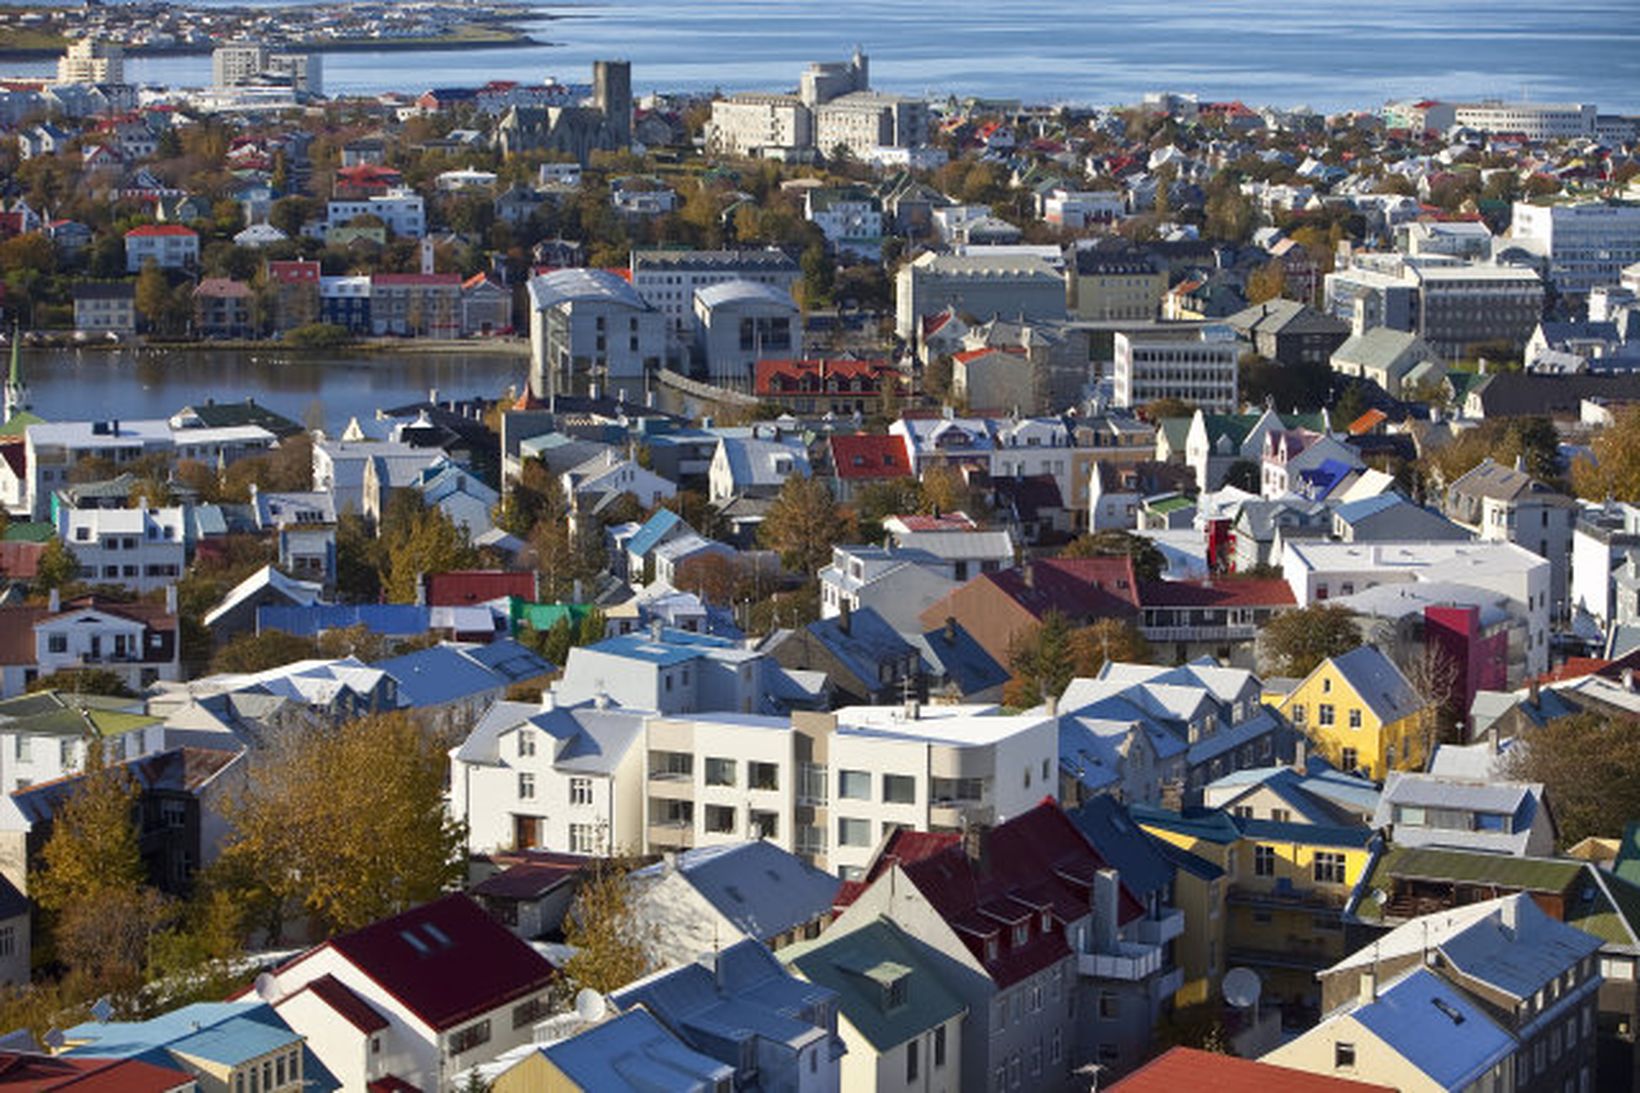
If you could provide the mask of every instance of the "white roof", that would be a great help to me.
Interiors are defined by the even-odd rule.
[[[978,746],[991,745],[1022,733],[1044,727],[1053,728],[1057,720],[1044,713],[1002,714],[996,705],[922,705],[913,717],[901,706],[855,706],[836,710],[837,734],[889,737],[960,746]]]
[[[1444,576],[1460,581],[1465,571],[1483,572],[1501,569],[1526,570],[1549,565],[1543,558],[1513,543],[1448,541],[1389,541],[1359,544],[1324,541],[1294,540],[1287,543],[1286,550],[1304,570],[1311,572],[1354,572],[1375,569],[1417,572],[1441,569]]]

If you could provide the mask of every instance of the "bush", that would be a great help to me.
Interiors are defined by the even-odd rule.
[[[313,323],[294,328],[286,333],[283,339],[286,344],[296,348],[311,349],[331,349],[346,346],[353,340],[350,332],[344,328],[332,324],[322,323]]]

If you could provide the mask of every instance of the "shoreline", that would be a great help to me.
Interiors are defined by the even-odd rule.
[[[255,354],[260,363],[279,363],[286,358],[293,363],[310,359],[351,355],[374,358],[397,356],[429,357],[474,354],[512,357],[528,362],[531,346],[527,339],[507,339],[457,340],[369,339],[325,348],[292,346],[275,341],[222,340],[180,343],[109,342],[105,341],[77,343],[69,339],[22,345],[23,354],[71,351],[90,351],[102,354],[128,353],[140,358],[154,358],[172,354],[194,354],[224,352]],[[384,359],[370,363],[387,363]]]
[[[299,42],[281,43],[275,48],[321,55],[380,51],[385,52],[424,51],[437,52],[460,50],[551,46],[555,43],[537,38],[524,30],[496,28],[496,34],[469,37],[449,36],[434,39],[378,38],[347,39],[309,43]],[[214,46],[129,47],[124,54],[127,59],[186,57],[210,57]],[[64,54],[68,44],[66,38],[62,47],[0,47],[0,62],[34,62],[57,59]]]

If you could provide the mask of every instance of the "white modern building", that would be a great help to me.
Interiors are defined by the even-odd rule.
[[[1155,328],[1141,332],[1117,332],[1114,340],[1114,406],[1133,409],[1158,399],[1177,397],[1209,413],[1233,413],[1239,404],[1237,380],[1240,346],[1230,328],[1221,326],[1192,327],[1176,331]]]
[[[802,321],[798,306],[789,292],[779,287],[750,280],[735,280],[702,287],[695,292],[694,308],[697,356],[711,384],[741,391],[751,391],[757,361],[770,358],[787,358],[801,353]]]
[[[662,367],[668,346],[664,314],[622,278],[602,270],[565,269],[532,278],[529,284],[531,352],[530,387],[536,397],[547,398],[556,393],[584,393],[596,384],[630,383],[635,390],[643,387],[646,376]]]
[[[746,281],[776,288],[791,297],[802,273],[797,262],[778,248],[706,251],[633,251],[630,260],[631,287],[641,298],[665,316],[667,336],[676,351],[687,347],[694,342],[695,305],[696,293],[701,289],[731,281]]]
[[[1589,139],[1595,136],[1597,108],[1594,104],[1578,103],[1536,103],[1524,101],[1485,100],[1480,102],[1455,104],[1453,120],[1457,126],[1492,133],[1520,134],[1530,141],[1543,141]]]
[[[425,200],[412,189],[400,187],[361,199],[331,200],[327,207],[327,229],[332,231],[345,226],[356,217],[371,216],[379,218],[394,236],[419,239],[426,233]]]
[[[1548,277],[1563,294],[1581,295],[1600,285],[1618,284],[1625,268],[1640,260],[1640,205],[1599,202],[1566,203],[1543,205],[1515,202],[1507,244],[1520,247],[1548,260]]]
[[[70,43],[65,55],[58,60],[57,82],[61,84],[121,84],[125,83],[123,67],[124,54],[122,45],[94,38],[83,38]]]
[[[179,580],[186,565],[184,510],[179,507],[151,508],[144,499],[135,508],[60,508],[57,516],[58,536],[80,563],[80,578],[87,583],[119,585],[141,594],[167,587]]]

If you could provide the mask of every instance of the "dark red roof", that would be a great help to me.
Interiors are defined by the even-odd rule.
[[[531,602],[536,598],[536,574],[532,571],[474,570],[428,574],[424,576],[425,604],[429,606],[462,606],[488,602],[510,596],[518,596]]]
[[[1110,866],[1051,798],[1034,808],[985,832],[982,859],[976,862],[967,851],[960,835],[899,830],[884,843],[861,885],[838,894],[839,906],[850,902],[896,864],[940,916],[961,936],[997,984],[1004,988],[1050,966],[1070,953],[1064,927],[1089,913],[1096,873]],[[1144,914],[1143,906],[1124,885],[1120,890],[1119,922],[1126,923]],[[1027,924],[1028,938],[1016,947],[1012,926]],[[1048,930],[1041,929],[1040,914],[1049,911],[1052,921]],[[987,959],[988,942],[996,941],[996,958]]]
[[[484,880],[471,889],[471,895],[512,900],[536,900],[561,884],[576,877],[587,864],[588,859],[576,858],[566,862],[540,862],[528,861],[515,864]]]
[[[772,394],[815,392],[821,394],[824,380],[832,378],[850,380],[865,378],[875,379],[897,371],[888,362],[878,359],[865,360],[849,358],[831,359],[769,359],[757,361],[754,367],[754,393],[760,396]],[[777,385],[776,380],[786,381],[787,386]],[[795,386],[806,381],[813,386]]]
[[[268,263],[267,271],[270,279],[288,283],[311,282],[317,284],[320,277],[320,263],[316,261],[302,260],[273,260]]]
[[[1123,617],[1135,614],[1139,606],[1137,582],[1130,559],[1124,556],[1080,559],[1040,559],[1030,562],[1030,571],[1018,568],[978,576],[975,580],[988,580],[1033,616],[1041,618],[1054,609],[1072,618]]]
[[[14,441],[0,442],[0,458],[4,459],[8,467],[17,478],[22,479],[27,476],[27,448],[24,438],[19,437]]]
[[[193,230],[181,225],[147,225],[131,229],[126,234],[126,238],[139,237],[162,237],[166,236],[185,237],[197,237],[197,233]]]
[[[0,1087],[20,1093],[34,1093],[38,1091],[71,1090],[75,1093],[166,1093],[192,1084],[192,1076],[184,1071],[134,1059],[51,1056],[12,1052],[0,1052]]]
[[[397,274],[391,273],[384,274],[378,273],[371,276],[372,285],[417,285],[460,286],[461,280],[459,274],[451,273],[444,274],[402,273]]]
[[[324,1002],[340,1016],[361,1032],[367,1034],[385,1029],[390,1024],[378,1011],[356,993],[332,975],[325,975],[307,984],[302,990],[310,991]],[[303,992],[297,991],[290,998]]]
[[[394,1075],[390,1075],[372,1081],[367,1084],[367,1093],[423,1093],[419,1088]]]
[[[1297,606],[1290,584],[1279,578],[1237,578],[1228,580],[1174,581],[1142,582],[1139,594],[1141,605],[1147,607],[1214,607]]]
[[[835,476],[841,479],[873,479],[911,477],[912,471],[904,439],[898,436],[857,434],[853,435],[834,435],[830,441]]]
[[[435,1031],[444,1031],[482,1013],[546,988],[557,971],[529,945],[492,920],[472,898],[457,893],[330,940],[276,970],[281,977],[311,954],[329,948],[343,956]]]
[[[45,543],[18,541],[2,541],[0,545],[0,574],[10,578],[31,580],[37,575],[39,560],[45,548]]]
[[[1354,1081],[1186,1047],[1175,1047],[1108,1088],[1111,1093],[1174,1093],[1186,1089],[1212,1090],[1216,1093],[1392,1093],[1392,1087]]]

